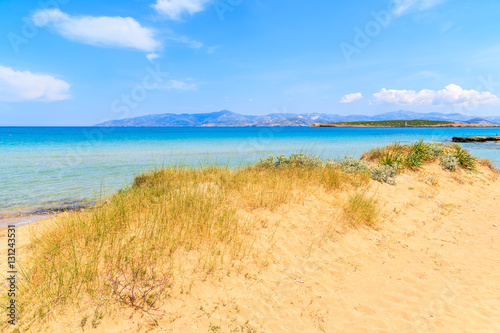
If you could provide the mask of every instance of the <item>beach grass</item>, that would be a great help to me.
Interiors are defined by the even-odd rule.
[[[354,193],[348,201],[338,199],[336,206],[345,207],[345,215],[353,225],[372,225],[378,216],[372,199],[357,194],[369,183],[369,176],[362,173],[345,173],[338,165],[322,163],[319,159],[301,154],[276,158],[277,163],[270,165],[270,158],[253,165],[233,169],[226,167],[207,167],[196,169],[177,167],[167,167],[138,175],[130,187],[119,191],[105,202],[84,210],[60,216],[32,235],[29,254],[22,263],[22,283],[19,287],[21,297],[18,302],[20,318],[25,322],[49,318],[71,305],[80,308],[116,305],[147,311],[158,308],[170,295],[173,284],[177,282],[183,269],[195,272],[200,279],[224,267],[232,267],[252,253],[252,230],[261,223],[241,214],[262,208],[272,211],[285,204],[300,200],[319,189],[328,192],[335,191]]]
[[[460,146],[420,142],[408,145],[396,144],[372,150],[362,156],[362,160],[347,157],[342,161],[323,161],[316,157],[303,154],[293,154],[289,156],[270,156],[253,165],[230,168],[226,166],[207,166],[194,169],[173,166],[160,168],[137,176],[131,186],[119,191],[106,201],[81,211],[61,215],[32,234],[28,253],[21,263],[22,282],[19,287],[18,307],[20,319],[27,323],[48,319],[70,307],[84,310],[118,306],[149,312],[157,309],[172,296],[173,286],[183,279],[186,272],[200,280],[216,272],[235,268],[256,252],[253,246],[255,231],[263,222],[252,217],[252,212],[259,209],[273,212],[287,204],[303,201],[307,196],[317,192],[332,193],[335,200],[331,204],[339,214],[334,220],[351,228],[375,226],[379,218],[379,209],[376,199],[366,194],[371,178],[394,186],[395,171],[418,170],[426,163],[441,161],[448,155],[458,169],[474,170],[478,163],[493,169],[491,162],[476,159]]]

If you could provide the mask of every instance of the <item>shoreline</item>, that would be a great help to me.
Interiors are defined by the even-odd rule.
[[[93,202],[92,203],[73,205],[74,206],[63,205],[50,208],[39,208],[28,210],[28,209],[16,211],[0,213],[0,229],[6,228],[10,225],[21,226],[33,223],[49,218],[53,217],[65,212],[79,211],[86,208],[94,206],[97,203]]]
[[[36,214],[17,216],[4,216],[0,217],[0,230],[3,230],[7,228],[11,225],[18,227],[27,225],[41,221],[58,215],[60,213],[48,214]]]

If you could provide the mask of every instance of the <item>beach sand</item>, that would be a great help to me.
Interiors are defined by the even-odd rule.
[[[375,228],[348,229],[340,223],[329,202],[343,198],[318,193],[299,202],[286,205],[275,211],[257,210],[252,213],[266,221],[255,239],[254,246],[261,249],[258,259],[248,259],[239,270],[230,268],[194,282],[189,289],[175,285],[172,295],[160,310],[147,314],[124,309],[114,317],[106,316],[95,330],[87,326],[85,331],[106,332],[377,332],[500,332],[500,182],[494,174],[486,170],[479,174],[447,173],[435,164],[420,172],[399,175],[396,187],[372,181],[369,193],[377,198],[381,211],[380,221]],[[50,332],[80,332],[81,313],[69,311],[67,316],[59,317],[50,323]],[[28,229],[42,227],[47,220],[18,228],[19,252],[27,251]],[[1,231],[0,248],[5,253],[6,233]],[[0,269],[5,270],[5,263],[1,262]]]

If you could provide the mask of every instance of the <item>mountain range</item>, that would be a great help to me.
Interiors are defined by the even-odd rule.
[[[102,127],[247,127],[251,126],[255,127],[272,126],[309,126],[315,123],[325,123],[359,121],[400,120],[412,120],[417,119],[447,121],[456,122],[466,124],[493,124],[500,123],[500,117],[492,117],[472,118],[469,116],[457,113],[449,114],[439,113],[435,112],[431,113],[420,113],[402,110],[370,116],[366,115],[351,115],[345,116],[333,114],[314,113],[300,114],[278,113],[257,116],[255,115],[245,115],[236,113],[226,110],[216,112],[195,114],[175,114],[171,113],[147,115],[138,117],[107,121],[96,125]]]

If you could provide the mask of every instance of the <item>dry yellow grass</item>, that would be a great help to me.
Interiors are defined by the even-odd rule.
[[[493,164],[491,160],[487,159],[478,159],[478,163],[482,166],[487,168],[491,171],[496,174],[500,173],[499,172],[498,168]]]
[[[147,312],[156,309],[169,297],[172,285],[188,270],[199,278],[218,270],[230,269],[247,256],[255,255],[252,243],[254,227],[262,226],[266,222],[254,220],[247,213],[260,208],[272,211],[283,205],[304,200],[311,193],[336,191],[353,195],[350,200],[339,200],[331,205],[343,209],[350,225],[373,225],[377,212],[373,200],[359,193],[369,182],[369,176],[364,174],[346,174],[337,166],[324,164],[320,166],[288,166],[276,168],[257,166],[243,167],[234,170],[224,167],[209,167],[196,170],[180,168],[164,168],[138,176],[131,187],[120,191],[105,202],[82,212],[71,213],[58,218],[42,229],[32,234],[28,256],[21,262],[23,282],[19,287],[21,296],[18,301],[19,319],[24,325],[49,319],[71,305],[84,311],[101,307],[123,306]],[[100,314],[94,324],[98,325]]]

